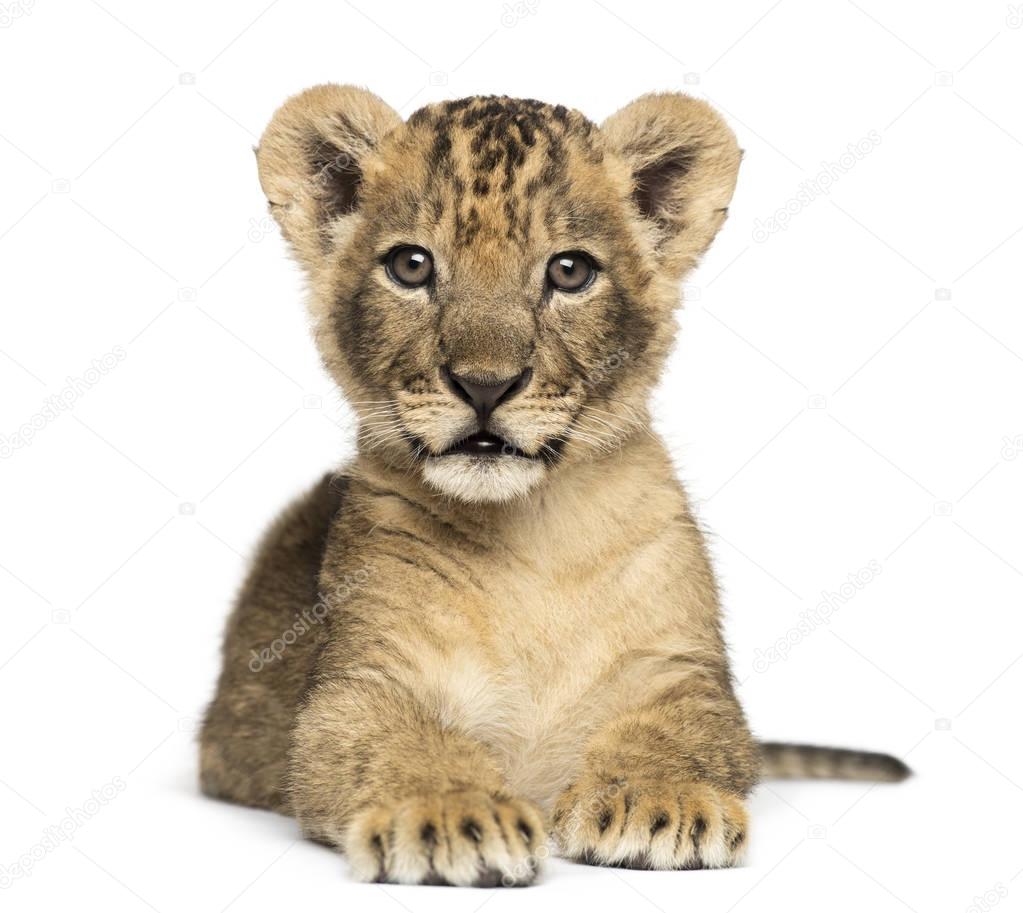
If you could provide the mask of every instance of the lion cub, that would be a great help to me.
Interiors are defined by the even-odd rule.
[[[326,366],[360,416],[358,457],[291,505],[267,533],[228,625],[222,674],[201,735],[201,783],[207,794],[294,815],[307,835],[342,848],[358,878],[408,883],[525,884],[533,880],[552,835],[565,856],[599,864],[678,869],[735,865],[748,843],[745,799],[762,773],[900,779],[907,771],[894,757],[755,743],[735,696],[720,627],[718,597],[702,537],[662,444],[650,431],[646,402],[672,344],[680,283],[725,221],[741,154],[731,130],[705,102],[678,94],[644,95],[598,126],[566,107],[504,97],[477,97],[428,105],[407,119],[363,89],[325,84],[293,97],[276,114],[257,147],[260,180],[275,218],[308,276],[316,340]]]

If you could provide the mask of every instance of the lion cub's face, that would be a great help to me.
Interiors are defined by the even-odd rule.
[[[707,246],[723,220],[740,157],[731,132],[704,103],[679,95],[645,96],[597,127],[575,112],[529,100],[474,98],[431,105],[403,121],[378,98],[358,89],[324,85],[297,96],[278,111],[258,147],[260,175],[272,209],[311,279],[317,338],[326,363],[360,415],[360,447],[421,474],[431,486],[465,501],[502,501],[527,493],[564,463],[614,449],[644,420],[644,402],[671,341],[678,280]]]

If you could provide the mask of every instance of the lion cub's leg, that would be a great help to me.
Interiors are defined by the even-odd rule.
[[[347,854],[354,874],[364,881],[504,886],[530,884],[547,850],[542,816],[532,803],[510,797],[497,767],[482,744],[444,726],[409,690],[397,685],[385,669],[364,666],[338,681],[336,676],[314,688],[300,714],[293,735],[290,775],[292,808],[307,835],[338,845]]]
[[[217,692],[207,711],[200,736],[200,778],[203,791],[209,795],[247,805],[287,811],[284,784],[289,734],[323,626],[310,611],[317,605],[317,581],[329,525],[340,504],[344,481],[327,476],[283,512],[264,536],[227,626],[223,647],[223,662]]]
[[[758,753],[738,705],[724,676],[692,673],[646,705],[620,717],[598,733],[588,748],[580,774],[558,799],[554,814],[554,828],[563,852],[571,858],[595,864],[664,869],[727,867],[739,863],[747,843],[747,815],[743,800],[756,781],[759,771]]]

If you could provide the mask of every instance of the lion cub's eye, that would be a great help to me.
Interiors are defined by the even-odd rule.
[[[415,246],[401,246],[390,252],[386,259],[386,265],[389,276],[397,283],[405,287],[412,288],[423,286],[430,278],[433,272],[433,263],[431,255],[425,249]]]
[[[549,262],[547,268],[547,278],[551,285],[560,290],[572,292],[581,290],[590,284],[596,273],[596,269],[591,259],[585,253],[574,251],[556,254]]]

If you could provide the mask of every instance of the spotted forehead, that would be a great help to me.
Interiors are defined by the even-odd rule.
[[[501,97],[473,97],[431,105],[416,111],[406,122],[410,136],[426,160],[428,189],[419,216],[439,223],[446,219],[453,219],[455,244],[472,244],[484,226],[512,241],[526,243],[538,218],[549,226],[559,218],[584,217],[582,201],[571,201],[573,171],[601,165],[603,154],[596,127],[580,113],[559,105],[549,105],[536,100]]]

